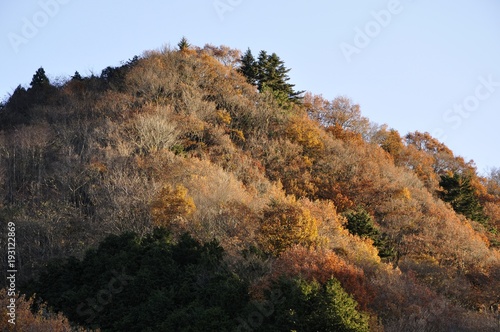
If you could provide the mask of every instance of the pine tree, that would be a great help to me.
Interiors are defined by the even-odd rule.
[[[44,88],[48,86],[50,86],[50,82],[44,71],[43,67],[40,67],[33,76],[32,80],[30,84],[31,88],[36,89],[40,88]]]
[[[285,67],[284,62],[280,59],[276,53],[269,55],[263,50],[259,55],[258,66],[259,90],[261,91],[267,87],[274,91],[279,91],[285,93],[291,101],[300,99],[299,95],[303,93],[303,91],[296,92],[293,88],[295,85],[287,83],[290,79],[288,73],[291,69]]]
[[[374,238],[379,236],[379,230],[375,227],[372,216],[362,208],[358,208],[358,211],[349,211],[343,214],[347,220],[346,227],[352,235],[357,235],[363,237]]]
[[[266,51],[262,50],[259,54],[257,61],[256,61],[251,52],[249,48],[242,57],[241,62],[240,72],[246,76],[248,82],[258,87],[259,92],[269,91],[278,101],[281,106],[285,105],[291,101],[296,102],[302,99],[300,96],[304,91],[296,91],[293,89],[294,85],[286,82],[290,80],[288,73],[290,69],[285,67],[284,62],[280,59],[276,53],[269,55]]]
[[[273,303],[273,312],[262,320],[262,324],[258,327],[258,331],[327,331],[350,332],[369,332],[369,318],[366,313],[360,312],[357,308],[358,304],[342,287],[339,281],[333,278],[322,284],[315,281],[309,282],[299,278],[293,279],[282,278],[272,286],[271,290],[267,296],[267,302],[254,302],[253,306],[263,307],[264,303]]]
[[[241,67],[239,68],[239,72],[243,74],[247,79],[247,82],[253,85],[257,85],[258,81],[258,66],[256,61],[250,49],[247,49],[247,50],[241,59]]]
[[[372,216],[361,207],[356,210],[347,211],[344,215],[348,221],[345,226],[351,234],[360,236],[362,238],[369,238],[374,241],[374,245],[379,251],[379,257],[390,259],[394,258],[395,252],[394,244],[386,233],[381,233],[378,228],[374,223]]]
[[[178,46],[180,51],[184,51],[189,49],[191,46],[188,41],[186,37],[183,36],[179,43],[176,45]]]
[[[454,211],[463,215],[470,219],[484,224],[488,220],[484,213],[483,208],[478,199],[472,186],[470,177],[461,175],[457,173],[452,175],[450,174],[442,175],[441,178],[440,185],[442,188],[440,195],[443,201],[450,203]]]
[[[84,80],[83,79],[79,72],[77,71],[74,72],[76,73],[72,76],[72,80],[80,81]]]

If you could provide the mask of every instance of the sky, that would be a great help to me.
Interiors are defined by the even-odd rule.
[[[277,53],[290,70],[289,75],[297,90],[306,90],[330,100],[338,96],[347,96],[360,105],[362,113],[372,121],[398,130],[402,136],[413,131],[429,132],[466,160],[474,160],[480,173],[485,175],[491,168],[499,167],[500,119],[500,0],[361,0],[357,1],[233,0],[152,0],[148,1],[114,0],[60,0],[2,1],[0,5],[0,98],[6,98],[19,84],[28,86],[35,71],[42,66],[52,81],[65,79],[78,71],[83,76],[100,73],[106,66],[116,66],[147,50],[159,49],[167,45],[174,47],[184,35],[192,45],[201,46],[207,44],[224,45],[244,51],[249,47],[255,55],[261,50]]]

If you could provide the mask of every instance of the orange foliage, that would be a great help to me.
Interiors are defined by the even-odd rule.
[[[33,298],[26,299],[25,295],[17,295],[15,298],[15,324],[8,323],[10,318],[7,306],[11,304],[6,288],[0,291],[0,307],[1,305],[0,328],[1,331],[14,331],[25,332],[30,331],[45,332],[68,332],[73,331],[78,332],[89,331],[85,329],[71,326],[67,318],[60,313],[56,314],[49,311],[46,306],[42,304],[36,313],[32,313],[31,308],[33,304]]]
[[[354,141],[360,143],[363,141],[361,134],[357,133],[344,129],[338,124],[333,125],[326,128],[326,132],[332,135],[332,137],[345,141]]]
[[[265,165],[267,175],[271,181],[280,181],[286,193],[300,197],[311,197],[315,195],[317,189],[312,181],[312,177],[310,173],[311,167],[311,160],[307,156],[303,156],[303,147],[288,140],[271,140],[265,146]]]
[[[275,280],[282,276],[290,277],[294,277],[298,276],[309,281],[315,280],[321,283],[325,283],[332,277],[336,278],[347,292],[352,295],[359,304],[362,310],[366,310],[373,298],[373,291],[368,285],[363,270],[350,264],[333,252],[325,250],[317,250],[300,246],[295,246],[282,253],[273,265],[270,279]]]

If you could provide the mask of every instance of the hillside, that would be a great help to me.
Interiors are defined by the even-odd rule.
[[[115,332],[131,327],[135,330],[245,331],[330,330],[352,331],[498,331],[500,294],[500,172],[495,171],[488,177],[479,177],[473,163],[464,160],[427,133],[416,132],[403,135],[385,125],[376,125],[361,115],[360,107],[345,96],[326,101],[322,96],[294,91],[283,63],[275,54],[260,53],[258,59],[223,46],[192,47],[184,40],[177,49],[151,50],[116,67],[108,67],[98,76],[83,77],[77,73],[66,81],[53,85],[41,69],[35,74],[29,88],[19,86],[0,107],[0,211],[2,247],[7,247],[8,225],[15,225],[17,290],[29,297],[36,293],[35,302],[44,301],[54,315],[35,314],[31,319],[39,324],[59,324],[55,331],[72,324]],[[78,306],[102,293],[116,278],[123,281],[100,306]],[[30,316],[18,306],[17,331],[23,331],[21,317]],[[8,266],[8,256],[1,255],[2,266]],[[3,314],[1,324],[11,327]],[[18,303],[30,302],[20,296]]]

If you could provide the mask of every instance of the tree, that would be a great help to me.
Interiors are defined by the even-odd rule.
[[[186,37],[183,36],[177,45],[178,46],[180,51],[184,51],[189,49],[191,46]]]
[[[246,77],[248,83],[253,85],[257,85],[258,83],[258,66],[256,61],[250,49],[248,48],[246,52],[244,54],[241,59],[241,65],[238,71]]]
[[[414,146],[419,151],[426,153],[434,159],[433,167],[435,174],[442,175],[449,171],[452,172],[466,173],[472,176],[476,171],[473,161],[466,162],[461,156],[454,156],[453,152],[446,145],[430,135],[428,132],[422,133],[416,132],[405,135],[406,146]]]
[[[56,310],[62,312],[72,321],[87,327],[100,328],[104,331],[234,331],[236,319],[243,311],[249,300],[246,282],[230,271],[224,261],[224,250],[215,242],[200,243],[185,233],[175,244],[168,231],[164,229],[155,229],[153,233],[141,238],[133,233],[109,236],[96,249],[87,251],[82,261],[74,258],[51,262],[37,281],[29,283],[30,293],[35,293]]]
[[[19,85],[10,96],[6,102],[0,115],[0,129],[11,127],[21,124],[29,123],[32,115],[30,111],[32,104],[30,100],[29,95],[26,89],[20,85]]]
[[[74,74],[71,78],[73,79],[71,80],[79,81],[83,81],[83,79],[79,72],[77,71],[76,70]]]
[[[392,156],[396,160],[400,155],[404,148],[404,146],[402,142],[402,139],[398,131],[394,129],[390,129],[386,134],[381,144],[381,147]]]
[[[271,290],[266,293],[266,302],[260,305],[261,309],[265,304],[269,308],[273,308],[273,312],[262,320],[261,326],[252,325],[259,331],[326,331],[349,332],[369,332],[368,315],[357,310],[357,302],[350,297],[343,289],[340,283],[336,279],[332,278],[322,285],[315,281],[309,282],[302,279],[289,279],[283,278],[272,286]]]
[[[284,62],[280,59],[276,53],[269,55],[266,51],[262,50],[259,54],[257,62],[251,52],[249,48],[242,57],[240,71],[246,77],[248,82],[258,87],[259,92],[270,92],[275,98],[280,106],[287,106],[291,102],[297,102],[302,99],[301,95],[304,91],[296,91],[293,89],[294,85],[286,82],[290,80],[288,73],[290,69],[285,67]]]
[[[225,66],[227,66],[231,68],[235,68],[240,61],[241,63],[241,51],[236,49],[232,49],[227,46],[223,45],[219,46],[215,46],[210,44],[206,44],[202,50],[204,52],[208,54],[216,59]]]
[[[466,175],[461,175],[457,173],[453,174],[449,173],[441,176],[440,186],[442,187],[442,191],[439,194],[443,201],[450,203],[455,212],[459,213],[470,219],[484,224],[487,222],[487,218],[484,213],[482,205],[481,205],[473,187],[471,183],[471,178]]]
[[[379,251],[379,256],[382,258],[393,258],[395,255],[395,250],[393,242],[388,238],[387,234],[380,232],[377,226],[375,226],[372,216],[362,208],[358,208],[357,210],[350,210],[344,213],[347,220],[346,227],[351,234],[359,236],[363,238],[369,238],[373,240],[373,244]]]
[[[348,131],[362,135],[367,140],[370,130],[370,122],[368,118],[362,116],[359,104],[354,104],[352,100],[344,96],[340,96],[331,101],[326,100],[321,96],[314,96],[308,92],[304,98],[304,104],[306,107],[309,117],[317,121],[323,126],[329,128],[339,128],[344,131]]]
[[[341,283],[343,289],[347,291],[358,303],[361,309],[366,310],[370,302],[373,298],[373,291],[368,283],[363,270],[332,251],[321,249],[307,248],[300,246],[295,246],[282,253],[273,263],[270,278],[273,281],[277,281],[281,278],[285,277],[292,278],[299,276],[309,282],[316,281],[321,284],[325,284],[333,277]]]
[[[346,227],[351,234],[360,236],[361,237],[375,238],[375,237],[379,236],[379,232],[373,222],[373,219],[370,214],[360,207],[357,211],[351,210],[343,214],[347,220]]]
[[[261,224],[261,232],[263,237],[262,241],[266,251],[271,253],[277,256],[287,248],[297,244],[306,246],[310,246],[316,243],[318,239],[318,222],[315,218],[311,216],[310,211],[299,206],[297,202],[284,202],[272,201],[268,208],[264,211],[264,215]]]
[[[183,218],[193,213],[196,209],[193,199],[187,194],[187,189],[181,185],[177,185],[175,189],[169,185],[165,185],[161,190],[159,194],[152,204],[151,208],[151,212],[155,226],[164,226],[169,225],[178,218]]]
[[[283,61],[278,57],[276,53],[269,55],[264,51],[261,51],[258,58],[258,69],[257,73],[258,77],[258,87],[261,92],[267,88],[277,92],[284,92],[290,100],[295,101],[302,99],[299,97],[304,91],[294,91],[293,86],[295,85],[287,83],[290,79],[288,73],[291,69],[285,67]]]
[[[490,170],[488,176],[487,174],[486,182],[487,190],[489,194],[495,196],[500,199],[500,168],[494,168]]]
[[[48,78],[45,73],[45,70],[41,67],[40,67],[33,76],[32,80],[30,84],[31,88],[35,89],[46,88],[46,87],[50,86],[50,82]]]

